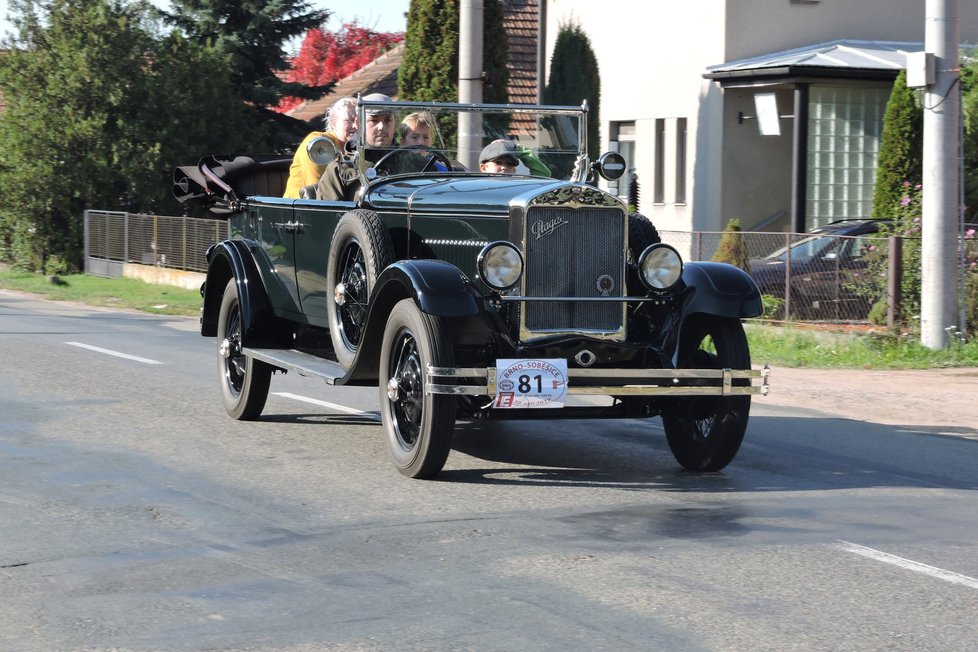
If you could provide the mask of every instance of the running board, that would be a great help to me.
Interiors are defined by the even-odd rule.
[[[342,385],[346,384],[347,371],[336,362],[296,350],[244,348],[242,352],[248,357],[268,364],[286,371],[293,371],[301,376],[321,379],[330,385]]]

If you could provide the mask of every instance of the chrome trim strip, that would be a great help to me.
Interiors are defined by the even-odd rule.
[[[503,295],[498,298],[502,301],[527,302],[634,302],[663,300],[663,297],[632,296],[616,297],[527,297],[520,295]]]
[[[619,385],[579,386],[568,383],[568,394],[631,396],[658,395],[685,396],[726,396],[759,394],[765,396],[769,393],[770,368],[766,365],[760,370],[703,369],[568,369],[568,378],[617,378],[646,382],[642,383],[630,382]],[[425,385],[426,392],[437,394],[468,395],[496,395],[496,368],[473,368],[435,367],[428,364]],[[485,379],[485,384],[454,384],[434,381],[434,379],[462,378]],[[701,386],[685,385],[683,380],[699,379],[720,381],[718,386]],[[761,380],[759,384],[733,387],[733,379]]]

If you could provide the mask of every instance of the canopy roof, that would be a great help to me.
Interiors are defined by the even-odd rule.
[[[738,60],[708,67],[704,77],[715,80],[724,85],[735,85],[743,83],[799,81],[803,78],[827,78],[892,80],[906,65],[907,53],[923,51],[923,43],[881,41],[837,40]]]

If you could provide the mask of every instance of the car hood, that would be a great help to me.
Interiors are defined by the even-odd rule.
[[[533,177],[519,177],[495,175],[471,177],[435,177],[396,179],[374,185],[365,193],[364,202],[375,209],[389,211],[403,210],[412,212],[506,214],[513,203],[521,204],[546,191],[571,184],[563,181]]]

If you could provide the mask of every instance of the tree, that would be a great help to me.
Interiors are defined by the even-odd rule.
[[[287,41],[323,24],[331,13],[326,10],[312,10],[309,1],[297,0],[172,0],[172,11],[160,13],[166,22],[177,27],[192,40],[203,46],[212,46],[229,57],[231,66],[231,86],[239,99],[252,108],[254,125],[269,127],[270,147],[275,149],[288,148],[307,131],[307,126],[302,122],[277,113],[272,110],[285,97],[316,99],[329,89],[284,80],[278,75],[289,68],[283,46]]]
[[[964,161],[966,221],[972,223],[978,222],[978,49],[962,52],[961,60],[962,106],[962,116],[964,131]]]
[[[728,221],[716,250],[711,260],[718,262],[725,262],[749,272],[749,257],[742,231],[742,225],[739,219],[735,218]]]
[[[564,23],[559,29],[551,60],[550,75],[544,94],[544,100],[547,104],[568,105],[579,105],[585,99],[589,105],[587,136],[588,154],[594,160],[600,151],[600,74],[596,57],[591,47],[589,39],[580,26],[572,23]]]
[[[312,87],[321,87],[344,78],[360,69],[404,39],[403,33],[377,32],[353,22],[344,24],[339,32],[331,32],[316,28],[309,30],[304,38],[297,55],[292,59],[289,72],[285,75],[286,81],[302,83]],[[280,112],[286,112],[303,101],[298,97],[287,97],[275,109]]]
[[[922,108],[914,91],[906,85],[906,72],[901,70],[896,79],[884,114],[873,199],[873,217],[889,217],[893,209],[898,206],[904,192],[904,183],[908,181],[911,186],[920,185],[922,178],[922,157],[923,117]]]
[[[404,59],[398,74],[398,97],[405,100],[455,102],[458,98],[460,0],[411,0],[408,16]],[[483,0],[483,70],[485,77],[483,89],[483,100],[488,103],[504,103],[508,101],[508,71],[506,67],[508,56],[508,46],[503,25],[503,10],[500,0]]]
[[[24,269],[60,272],[81,268],[84,209],[149,211],[167,206],[172,166],[199,158],[202,148],[226,149],[239,143],[244,108],[223,83],[229,75],[229,63],[211,50],[199,47],[174,34],[157,41],[147,28],[147,8],[114,0],[53,0],[45,14],[38,15],[30,1],[11,3],[18,40],[0,61],[0,91],[7,105],[0,117],[0,257]]]

